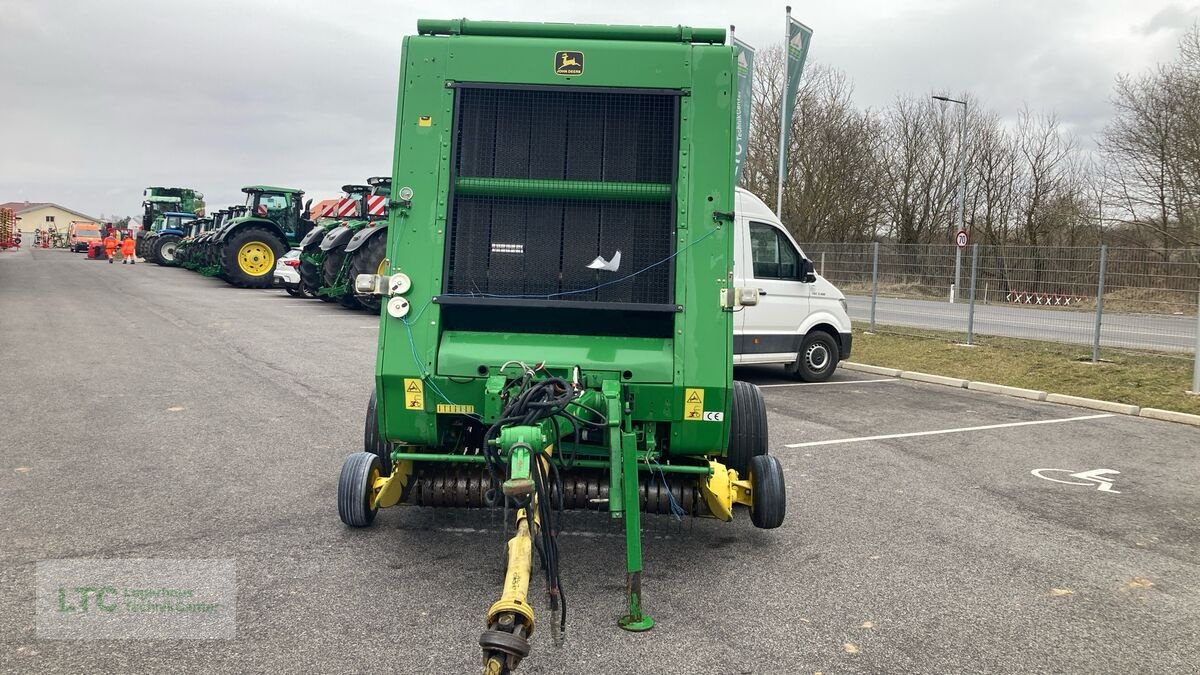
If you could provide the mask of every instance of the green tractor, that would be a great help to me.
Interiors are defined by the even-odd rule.
[[[352,289],[354,279],[363,274],[383,275],[387,273],[388,261],[386,253],[387,230],[388,220],[386,213],[390,196],[392,178],[390,176],[369,178],[367,183],[371,186],[373,198],[380,200],[385,211],[382,217],[368,219],[364,227],[353,233],[345,247],[346,255],[350,257],[348,280]],[[366,310],[373,313],[379,313],[381,306],[380,296],[371,294],[356,294],[356,301]]]
[[[289,188],[257,185],[242,188],[247,197],[244,208],[221,226],[209,243],[209,264],[217,268],[217,275],[232,285],[244,288],[267,288],[271,286],[276,262],[291,246],[296,245],[314,225],[308,218],[308,205],[303,203],[303,191]]]
[[[184,233],[177,243],[174,251],[175,265],[188,269],[193,269],[192,260],[195,249],[195,243],[198,236],[207,231],[213,226],[213,218],[209,216],[204,216],[191,221],[185,225]]]
[[[196,215],[190,213],[176,212],[168,212],[163,214],[158,222],[159,228],[138,239],[137,244],[144,248],[144,253],[140,254],[146,261],[151,262],[164,266],[174,266],[176,262],[175,252],[179,242],[187,232],[191,222],[197,219]]]
[[[151,186],[144,189],[142,230],[137,239],[136,256],[150,260],[153,253],[148,240],[152,234],[159,231],[163,228],[167,213],[183,213],[194,217],[204,215],[205,203],[203,194],[191,188],[184,188]]]
[[[234,207],[228,207],[214,212],[211,217],[211,221],[197,234],[189,250],[188,262],[185,266],[189,269],[211,276],[216,273],[210,260],[214,257],[211,254],[213,237],[230,218]]]
[[[571,572],[557,545],[561,509],[595,509],[624,524],[626,581],[620,628],[643,632],[655,624],[643,606],[642,513],[731,519],[744,506],[756,528],[777,528],[784,522],[786,503],[782,465],[769,453],[765,404],[757,386],[732,380],[733,320],[740,308],[758,303],[758,289],[733,287],[736,63],[724,29],[423,20],[403,43],[387,247],[389,273],[356,276],[355,290],[382,300],[374,389],[366,406],[364,450],[346,458],[338,482],[337,509],[350,528],[372,525],[379,509],[403,503],[425,507],[508,508],[515,518],[501,597],[487,609],[479,641],[485,674],[509,673],[529,652],[535,621],[529,592],[535,554],[545,577],[549,614],[535,625],[555,636],[566,626],[563,578]]]
[[[342,226],[348,219],[357,217],[359,203],[351,196],[343,195],[332,208],[315,220],[314,225],[300,242],[300,263],[297,270],[301,280],[301,287],[308,290],[316,297],[328,302],[332,302],[336,299],[330,295],[318,294],[324,285],[323,269],[325,251],[320,247],[329,232]]]
[[[356,253],[368,239],[360,238],[353,249],[350,248],[351,241],[356,234],[362,231],[384,231],[375,225],[385,223],[387,215],[387,194],[377,194],[375,185],[347,185],[342,188],[346,196],[342,203],[348,200],[353,204],[352,211],[337,214],[343,219],[336,225],[327,230],[319,245],[322,279],[321,287],[317,291],[318,297],[335,300],[347,308],[356,308],[361,305],[354,291],[353,280],[356,273],[378,273],[379,260],[370,268],[363,268]],[[373,179],[380,187],[387,183],[381,179]],[[374,304],[377,312],[380,305]]]

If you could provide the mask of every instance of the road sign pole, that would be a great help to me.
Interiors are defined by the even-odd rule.
[[[969,306],[966,345],[973,345],[973,332],[976,297],[978,260],[979,248],[978,244],[972,244],[972,259]]]
[[[871,301],[870,312],[869,331],[873,333],[875,331],[879,268],[879,242],[873,242],[873,260]]]
[[[1099,359],[1102,317],[1103,313],[1104,292],[1107,256],[1107,245],[1101,245],[1100,254],[1099,270],[1094,328],[1092,358],[1092,363],[1098,363]]]

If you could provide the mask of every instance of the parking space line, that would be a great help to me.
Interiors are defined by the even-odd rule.
[[[877,383],[896,382],[900,381],[895,378],[883,378],[881,379],[851,380],[839,381],[792,383],[764,384],[757,386],[761,388],[788,387],[805,386],[839,385],[850,384]]]
[[[1098,414],[1077,417],[1007,423],[927,431],[837,439],[833,440],[788,444],[783,447],[798,448],[873,441],[958,433],[1028,426],[1060,423],[1082,421],[1113,417],[1113,414]]]

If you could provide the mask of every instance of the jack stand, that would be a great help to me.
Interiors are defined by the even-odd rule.
[[[643,614],[641,590],[642,556],[640,521],[641,497],[639,487],[637,460],[637,439],[623,411],[619,385],[605,381],[603,390],[607,403],[607,411],[610,428],[610,454],[613,483],[610,492],[610,500],[614,494],[621,495],[621,500],[615,504],[610,501],[610,508],[621,508],[625,519],[626,541],[628,613],[618,620],[618,625],[623,629],[633,632],[647,631],[653,627],[654,621],[649,615]]]

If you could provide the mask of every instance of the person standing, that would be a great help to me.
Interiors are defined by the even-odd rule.
[[[118,247],[118,243],[111,231],[106,236],[104,240],[104,247],[108,261],[111,265],[113,263],[114,253]]]
[[[121,250],[123,257],[123,265],[127,262],[131,264],[136,264],[136,258],[135,254],[136,248],[136,242],[132,234],[127,234],[121,244]]]

